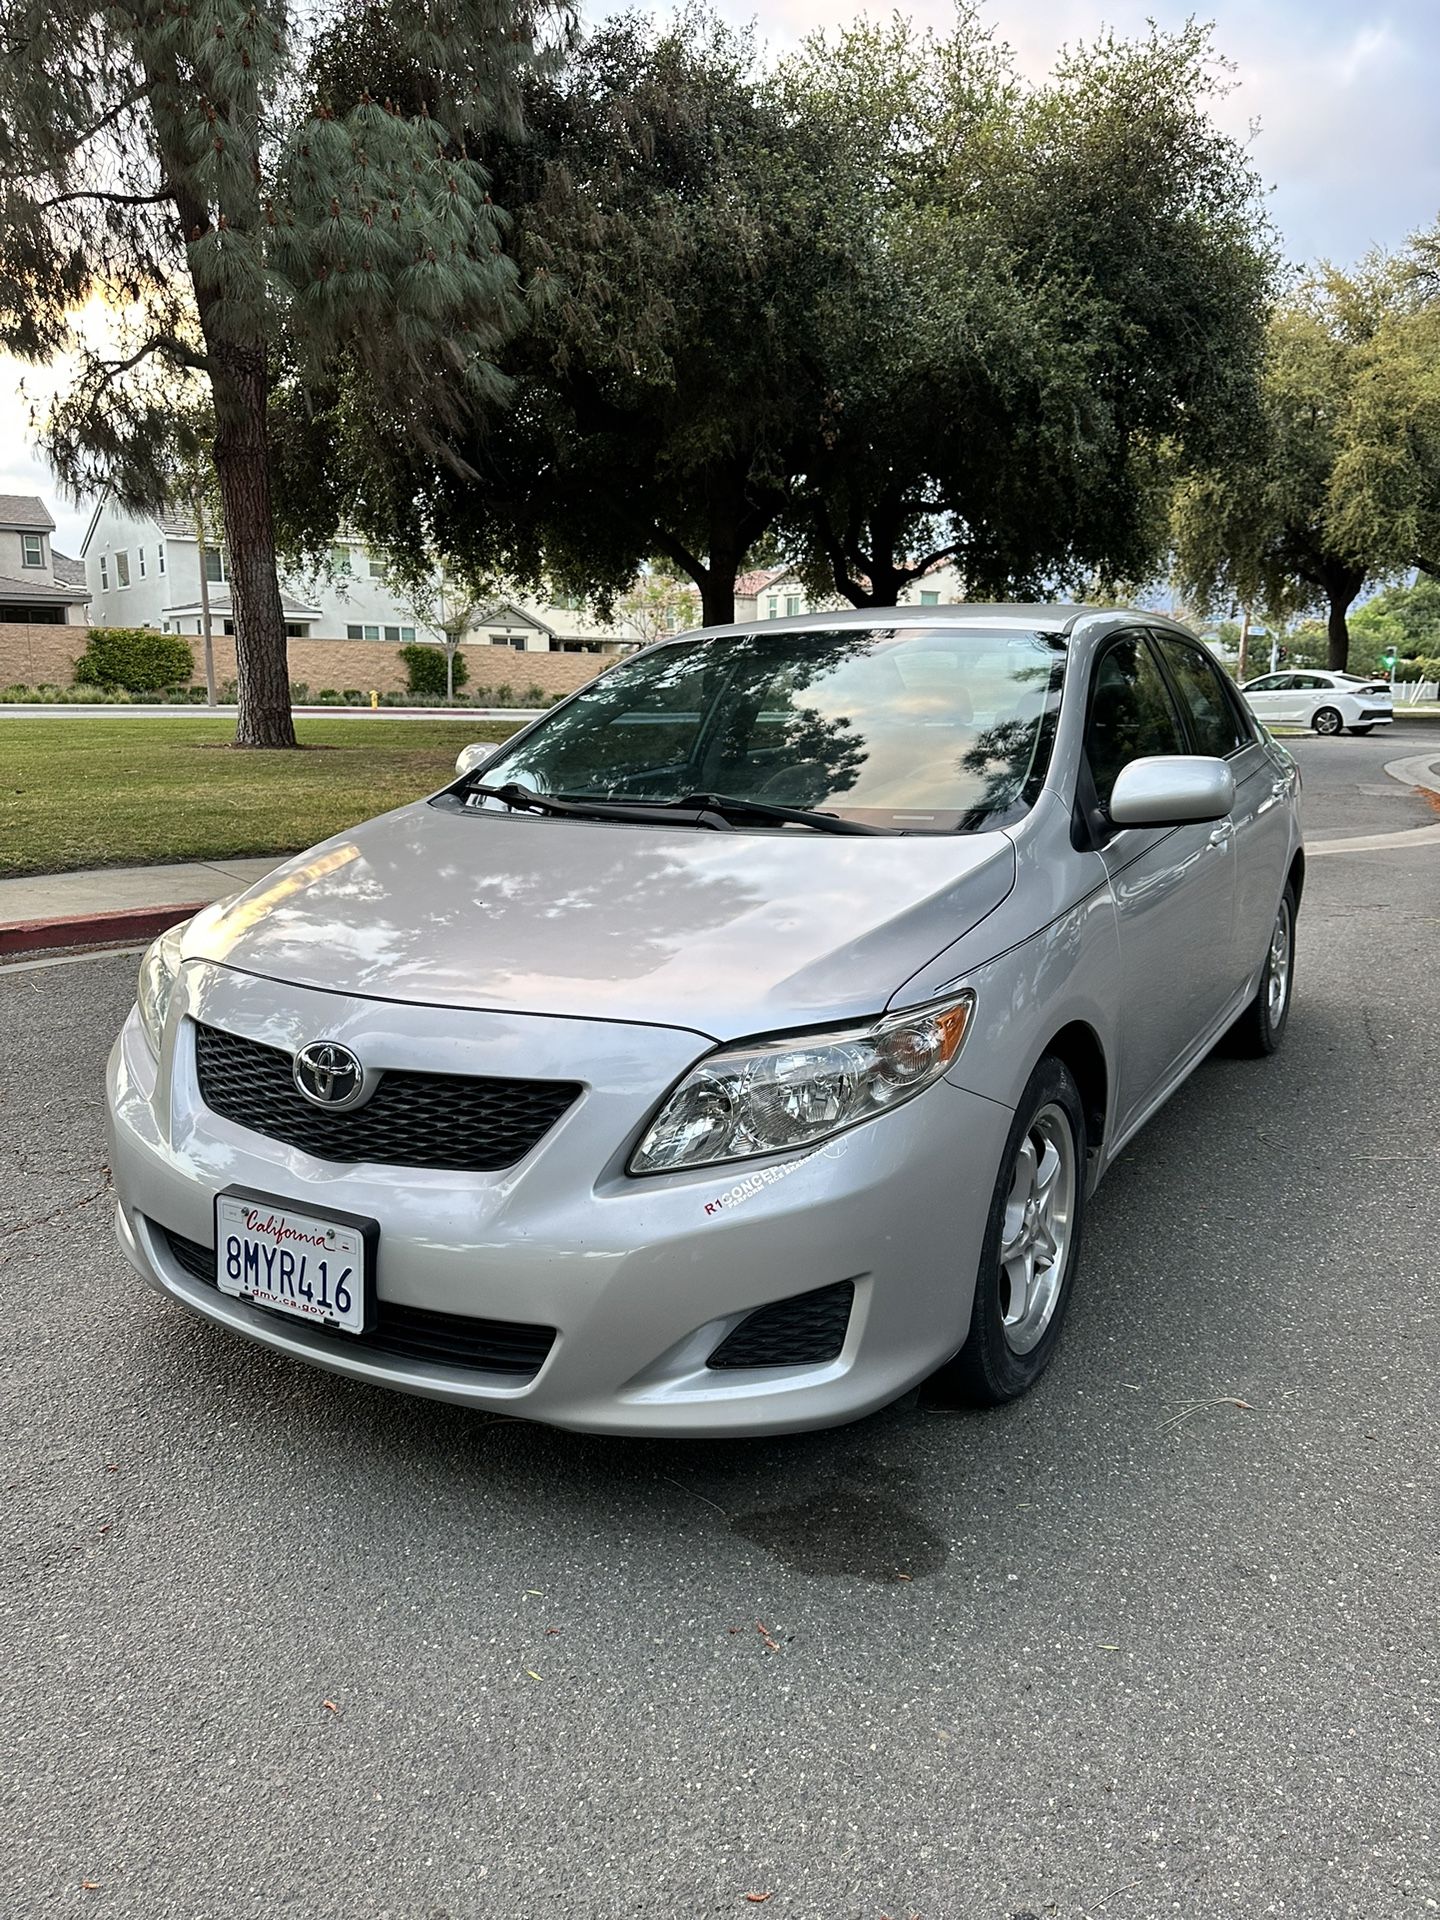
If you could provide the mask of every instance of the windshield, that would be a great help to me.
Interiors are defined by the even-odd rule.
[[[482,769],[486,788],[514,785],[557,797],[670,803],[698,793],[819,811],[898,831],[951,831],[1006,824],[1029,808],[1044,777],[1058,708],[1065,652],[1057,637],[1016,631],[878,627],[739,635],[665,644],[616,666]]]

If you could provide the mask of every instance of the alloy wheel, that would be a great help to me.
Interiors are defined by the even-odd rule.
[[[1292,915],[1289,897],[1282,899],[1270,944],[1266,967],[1265,985],[1268,1016],[1272,1029],[1277,1027],[1283,1017],[1290,989],[1292,942]]]
[[[1338,734],[1342,728],[1341,716],[1332,708],[1322,708],[1315,714],[1313,722],[1314,730],[1322,736],[1332,736]]]
[[[1007,1344],[1015,1354],[1028,1354],[1040,1342],[1059,1302],[1064,1281],[1075,1210],[1077,1171],[1074,1137],[1068,1117],[1060,1106],[1050,1103],[1036,1113],[1016,1156],[1010,1190],[1006,1200],[1000,1257],[1002,1285],[1002,1325]]]

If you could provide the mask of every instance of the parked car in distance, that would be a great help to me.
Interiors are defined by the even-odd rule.
[[[933,606],[819,614],[677,636],[623,661],[503,744],[468,748],[443,791],[338,835],[156,941],[107,1068],[119,1245],[151,1286],[278,1354],[408,1392],[588,1431],[706,1436],[789,1432],[857,1418],[929,1379],[936,1395],[990,1405],[1022,1393],[1050,1362],[1077,1277],[1087,1196],[1134,1135],[1228,1029],[1257,1056],[1274,1051],[1286,1028],[1304,873],[1295,767],[1192,634],[1158,615],[1049,606]],[[1150,1284],[1167,1285],[1161,1238],[1148,1248]]]
[[[1332,736],[1346,730],[1355,735],[1368,735],[1375,726],[1393,724],[1393,694],[1389,681],[1326,670],[1306,669],[1266,675],[1247,682],[1242,690],[1254,713],[1268,726],[1310,727],[1320,735]]]

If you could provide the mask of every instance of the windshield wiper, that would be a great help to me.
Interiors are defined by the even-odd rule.
[[[732,815],[747,815],[756,818],[797,824],[818,831],[843,834],[888,834],[893,830],[843,818],[835,814],[809,808],[794,807],[758,800],[709,792],[691,794],[668,804],[678,809],[705,809],[728,818]]]
[[[717,810],[678,802],[653,802],[614,800],[602,797],[564,797],[532,790],[511,782],[499,787],[478,783],[464,788],[466,798],[494,799],[513,810],[538,812],[555,816],[604,820],[647,821],[655,824],[674,825],[678,819],[714,830],[729,830],[732,823]]]
[[[513,782],[497,787],[475,782],[465,789],[466,798],[493,799],[514,810],[529,810],[562,817],[638,821],[669,825],[684,822],[714,830],[733,829],[735,817],[797,824],[817,831],[844,834],[885,834],[891,830],[845,819],[834,814],[714,793],[693,793],[671,801],[648,801],[579,796],[567,797],[537,792]]]

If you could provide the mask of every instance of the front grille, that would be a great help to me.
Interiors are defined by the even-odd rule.
[[[377,1304],[377,1323],[362,1335],[323,1332],[310,1325],[306,1331],[338,1347],[356,1345],[402,1358],[527,1379],[537,1374],[555,1340],[557,1330],[545,1326],[489,1320],[423,1309],[380,1300]],[[151,1231],[185,1273],[212,1286],[216,1284],[215,1250],[149,1221]],[[252,1306],[249,1311],[272,1318],[284,1318]]]
[[[214,1027],[196,1023],[196,1063],[200,1095],[209,1110],[237,1124],[332,1162],[367,1162],[458,1171],[494,1171],[510,1167],[538,1144],[582,1091],[578,1083],[385,1070],[368,1102],[355,1110],[331,1112],[306,1101],[294,1085],[290,1053]]]
[[[854,1284],[848,1280],[756,1309],[738,1324],[710,1356],[708,1367],[722,1369],[823,1364],[837,1357],[843,1346],[854,1298]]]

